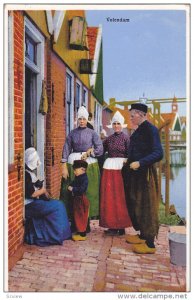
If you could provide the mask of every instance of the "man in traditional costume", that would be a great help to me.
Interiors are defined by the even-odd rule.
[[[146,116],[148,108],[146,104],[140,103],[131,104],[130,117],[132,123],[136,128],[130,138],[130,143],[128,153],[128,160],[122,171],[123,175],[128,211],[132,221],[133,226],[136,231],[140,231],[140,235],[128,236],[126,240],[129,243],[135,244],[133,247],[133,251],[137,253],[142,253],[146,254],[151,253],[155,253],[156,249],[155,248],[154,240],[157,235],[159,227],[158,216],[159,203],[158,198],[158,185],[156,168],[155,163],[161,160],[163,156],[163,152],[158,131],[158,129],[148,121]]]

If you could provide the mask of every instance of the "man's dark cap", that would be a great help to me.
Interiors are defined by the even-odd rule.
[[[86,161],[82,160],[74,160],[73,167],[73,169],[81,168],[82,167],[86,169],[87,169],[88,165],[88,163]]]
[[[145,113],[147,113],[148,109],[148,106],[144,104],[140,103],[133,103],[135,104],[131,104],[131,108],[129,110],[130,112],[133,108],[134,109],[141,111]]]

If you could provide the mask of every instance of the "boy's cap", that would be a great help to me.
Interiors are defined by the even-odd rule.
[[[88,163],[86,161],[82,160],[74,160],[73,167],[73,169],[81,168],[82,167],[86,169],[87,169],[88,165]]]

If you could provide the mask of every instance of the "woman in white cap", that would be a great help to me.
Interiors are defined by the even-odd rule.
[[[121,171],[123,164],[127,159],[127,154],[129,142],[129,137],[122,132],[122,128],[126,128],[128,126],[124,122],[124,118],[118,110],[113,116],[111,125],[106,126],[109,128],[113,127],[114,133],[103,141],[104,153],[107,152],[109,157],[104,161],[101,183],[100,214],[100,226],[104,227],[109,229],[105,231],[105,234],[110,235],[121,235],[125,234],[125,228],[132,226],[131,220],[128,213],[125,197],[123,181]]]
[[[103,154],[103,147],[101,139],[95,131],[87,127],[87,123],[89,114],[85,107],[83,106],[78,109],[78,127],[70,132],[66,139],[63,149],[61,162],[62,164],[62,177],[61,194],[60,198],[65,201],[69,217],[72,223],[71,229],[74,231],[74,226],[72,210],[72,204],[69,196],[67,191],[67,187],[70,181],[72,181],[74,177],[73,169],[72,167],[74,160],[78,160],[83,159],[88,163],[87,173],[88,177],[88,188],[86,194],[87,197],[90,202],[89,217],[91,218],[95,218],[99,217],[99,194],[100,176],[98,162],[97,158]],[[89,225],[87,231],[90,231]]]
[[[34,244],[40,246],[58,245],[62,245],[64,240],[71,238],[71,233],[66,211],[64,204],[61,200],[50,199],[49,195],[47,191],[43,186],[43,180],[39,180],[36,175],[37,168],[41,165],[39,156],[35,148],[31,147],[25,150],[25,220],[25,230],[24,241],[29,244]]]

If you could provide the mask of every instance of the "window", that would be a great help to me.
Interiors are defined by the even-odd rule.
[[[102,107],[99,103],[95,102],[94,120],[94,125],[95,131],[99,134],[100,134],[102,127]]]
[[[66,74],[66,134],[68,135],[70,132],[74,127],[74,100],[73,102],[74,96],[74,78],[73,73],[72,73],[68,70]]]
[[[82,105],[86,107],[87,110],[88,104],[88,93],[87,89],[83,88],[83,94]]]
[[[25,37],[25,56],[29,58],[33,63],[37,64],[37,47],[35,42],[26,34]]]
[[[76,113],[81,105],[81,84],[77,82],[76,83]]]
[[[71,113],[71,101],[72,97],[71,92],[71,83],[72,79],[70,75],[68,74],[67,73],[67,77],[66,81],[67,87],[66,86],[67,92],[67,114],[66,125],[67,133],[71,132],[70,131],[70,127]]]

